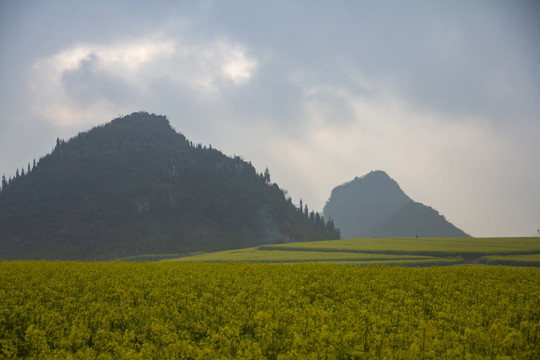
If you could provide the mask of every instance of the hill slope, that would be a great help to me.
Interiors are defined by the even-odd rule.
[[[0,193],[0,259],[106,259],[148,253],[179,253],[239,248],[267,243],[339,238],[339,233],[323,221],[314,222],[294,206],[277,185],[270,182],[269,176],[258,174],[252,165],[237,157],[231,158],[214,149],[192,144],[182,135],[172,129],[166,117],[142,113],[135,113],[82,133],[67,142],[59,140],[52,153],[43,157],[32,170],[4,184]]]
[[[433,209],[420,203],[415,202],[404,193],[396,182],[383,171],[373,171],[365,176],[339,186],[333,189],[331,195],[324,208],[323,212],[325,217],[332,218],[344,238],[368,237],[468,237],[468,235],[450,223],[441,215]]]

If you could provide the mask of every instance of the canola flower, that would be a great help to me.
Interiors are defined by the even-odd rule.
[[[204,263],[141,263],[19,262],[0,262],[0,359],[30,358],[43,359],[304,359],[540,359],[540,268],[483,267],[447,267],[413,268],[378,266],[360,267],[310,263],[288,264]]]

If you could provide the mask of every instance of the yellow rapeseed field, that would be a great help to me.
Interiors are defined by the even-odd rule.
[[[0,262],[0,359],[30,358],[43,359],[226,359],[230,358],[257,359],[540,359],[540,268],[529,268],[460,266],[420,268],[376,266],[359,267],[311,263],[284,264],[214,263],[142,263],[18,262]]]

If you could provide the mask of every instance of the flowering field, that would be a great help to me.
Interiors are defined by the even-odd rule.
[[[286,264],[214,263],[129,263],[121,262],[99,263],[62,262],[0,262],[0,358],[155,359],[206,359],[229,358],[292,359],[378,359],[470,359],[540,359],[540,268],[483,267],[460,266],[419,268],[376,266],[361,267],[311,263]]]

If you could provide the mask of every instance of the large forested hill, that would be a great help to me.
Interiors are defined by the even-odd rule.
[[[373,171],[364,176],[338,186],[332,190],[331,195],[324,208],[324,215],[332,218],[344,238],[364,237],[469,237],[467,234],[449,222],[433,208],[414,201],[404,193],[395,180],[391,178],[383,171]]]
[[[0,195],[0,259],[108,259],[148,253],[181,253],[239,248],[269,243],[339,238],[339,232],[330,224],[318,216],[309,216],[295,207],[278,186],[270,181],[269,173],[259,174],[251,164],[238,157],[230,158],[217,150],[194,144],[172,129],[166,117],[145,113],[134,113],[82,133],[68,141],[58,140],[55,149],[36,164],[8,181],[4,180]]]

